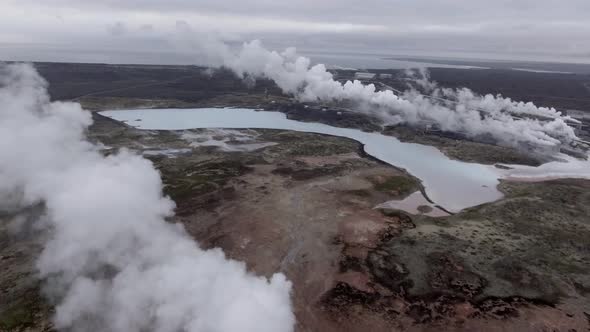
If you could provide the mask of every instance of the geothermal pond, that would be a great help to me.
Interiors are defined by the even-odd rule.
[[[101,112],[101,114],[119,121],[124,121],[140,129],[159,130],[180,130],[200,128],[225,128],[242,129],[249,128],[290,130],[326,134],[354,139],[362,143],[367,153],[391,165],[405,169],[422,181],[429,198],[439,205],[450,211],[458,211],[464,208],[499,199],[503,196],[496,188],[498,181],[498,171],[492,166],[482,165],[451,160],[434,147],[401,142],[395,138],[375,133],[369,133],[354,129],[332,127],[325,124],[300,122],[287,119],[284,113],[259,111],[247,109],[150,109],[148,110],[122,110]]]
[[[500,177],[530,178],[542,178],[545,174],[554,177],[589,177],[590,166],[589,162],[550,163],[537,167],[513,166],[513,170],[503,171],[489,165],[462,162],[450,159],[434,147],[402,142],[393,137],[346,128],[339,128],[317,123],[300,122],[287,119],[284,113],[260,111],[249,109],[231,109],[206,108],[202,109],[149,109],[106,111],[101,114],[119,121],[124,121],[140,129],[153,130],[181,130],[203,128],[262,129],[275,129],[317,133],[345,137],[361,142],[367,153],[393,166],[406,169],[411,174],[422,180],[427,196],[438,205],[449,211],[457,212],[465,208],[496,200],[503,196],[496,188]]]

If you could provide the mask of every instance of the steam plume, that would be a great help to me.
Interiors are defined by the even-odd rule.
[[[174,203],[162,195],[162,181],[150,162],[126,150],[104,158],[94,145],[85,140],[84,132],[91,123],[91,116],[75,103],[50,102],[44,81],[30,65],[6,65],[0,67],[0,199],[5,204],[18,204],[22,207],[41,202],[46,206],[46,219],[51,235],[38,262],[39,275],[48,281],[48,288],[57,301],[55,324],[58,329],[77,331],[161,331],[165,332],[188,331],[226,332],[241,331],[292,331],[294,323],[289,294],[291,285],[282,274],[275,274],[270,280],[247,273],[244,263],[226,259],[221,249],[202,251],[181,226],[165,222],[165,218],[172,216]]]
[[[464,133],[471,138],[486,135],[505,145],[517,146],[522,144],[551,147],[577,139],[574,131],[566,122],[569,118],[552,108],[537,107],[532,103],[515,102],[510,99],[492,95],[480,96],[466,88],[456,90],[440,88],[424,75],[415,81],[430,95],[426,96],[413,89],[397,94],[390,90],[378,90],[374,84],[365,85],[357,80],[342,83],[336,80],[323,64],[312,65],[308,58],[297,55],[294,48],[288,48],[282,53],[266,50],[258,40],[245,43],[239,51],[233,53],[224,43],[208,41],[201,44],[210,58],[216,55],[224,66],[230,68],[240,77],[268,78],[272,80],[286,93],[294,96],[301,101],[315,102],[350,101],[359,103],[358,111],[369,113],[379,118],[386,124],[410,123],[408,124],[434,123],[444,130]]]

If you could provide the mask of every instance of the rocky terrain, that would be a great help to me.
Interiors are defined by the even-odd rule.
[[[102,142],[105,155],[118,148],[130,148],[149,158],[160,171],[165,184],[164,190],[176,203],[177,216],[171,222],[182,223],[200,245],[207,248],[220,247],[231,257],[245,262],[253,273],[269,276],[276,271],[284,272],[294,285],[292,297],[299,331],[587,331],[590,327],[590,250],[587,240],[590,236],[590,181],[564,180],[539,183],[503,182],[500,187],[507,197],[499,201],[472,208],[454,215],[436,218],[374,207],[386,201],[403,198],[421,189],[420,181],[406,172],[366,157],[358,143],[347,139],[306,133],[272,130],[238,130],[140,131],[95,114],[95,123],[88,133],[91,140]],[[0,259],[4,267],[0,273],[0,331],[51,331],[51,304],[44,300],[42,286],[35,276],[35,261],[46,233],[32,226],[30,220],[43,211],[41,206],[26,211],[3,213],[0,234]]]

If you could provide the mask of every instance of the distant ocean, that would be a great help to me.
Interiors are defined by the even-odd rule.
[[[448,68],[471,69],[491,69],[514,70],[534,73],[557,74],[590,74],[590,64],[576,63],[543,62],[531,61],[490,60],[486,59],[465,59],[434,57],[410,56],[400,56],[380,54],[327,53],[315,52],[300,52],[304,55],[310,58],[313,63],[321,63],[326,64],[328,68],[343,69],[394,69],[417,68],[425,67],[428,68]]]
[[[332,53],[300,52],[305,56],[309,57],[314,64],[322,63],[328,66],[328,68],[341,69],[401,69],[426,67],[455,68],[468,69],[481,68],[483,67],[457,64],[444,64],[440,63],[406,60],[390,59],[391,55],[377,54],[356,54]]]

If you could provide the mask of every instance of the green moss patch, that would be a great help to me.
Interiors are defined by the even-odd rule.
[[[165,164],[160,167],[162,174],[163,181],[165,185],[164,190],[165,194],[169,196],[177,203],[177,214],[190,214],[198,205],[198,198],[204,195],[217,192],[225,186],[231,179],[242,175],[251,170],[251,168],[238,161],[233,160],[209,162],[191,164],[191,162],[178,162],[181,158],[177,158],[174,164]]]
[[[21,327],[27,327],[33,325],[34,321],[34,313],[30,309],[23,306],[15,306],[17,307],[10,308],[1,314],[0,315],[0,331],[6,330],[7,331],[14,331]]]
[[[334,137],[325,135],[302,133],[295,134],[288,132],[287,134],[277,133],[265,133],[265,139],[281,144],[270,148],[271,152],[289,156],[329,156],[354,152],[358,151],[360,146],[358,142],[352,140],[339,137]]]
[[[410,194],[418,189],[418,182],[414,179],[409,177],[403,176],[393,176],[386,178],[373,178],[369,179],[373,182],[375,189],[381,192],[389,193],[396,196],[404,196]]]
[[[39,290],[36,288],[28,291],[19,299],[14,301],[4,308],[0,308],[0,331],[19,331],[28,328],[34,327],[39,324],[38,317],[42,311],[45,311],[46,306],[45,302],[39,295]]]

